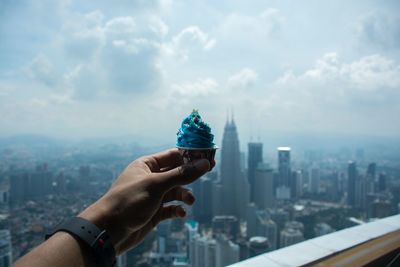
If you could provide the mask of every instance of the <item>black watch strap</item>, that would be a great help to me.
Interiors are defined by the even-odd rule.
[[[88,245],[89,245],[94,254],[96,262],[98,267],[111,267],[115,266],[116,262],[116,255],[115,250],[111,241],[110,237],[105,230],[102,230],[92,223],[82,218],[78,217],[75,217],[63,222],[55,228],[55,229],[52,233],[45,236],[46,240],[57,232],[62,231],[66,232],[78,238]]]

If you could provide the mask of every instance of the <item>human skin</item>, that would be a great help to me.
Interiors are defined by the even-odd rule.
[[[118,255],[139,244],[150,231],[161,221],[178,217],[186,217],[186,212],[180,204],[167,204],[172,201],[180,201],[191,206],[196,201],[191,191],[183,187],[199,178],[215,166],[215,161],[210,162],[204,158],[184,165],[182,158],[177,149],[171,149],[153,155],[141,157],[128,165],[108,191],[99,199],[79,214],[78,216],[83,218],[106,230],[110,236],[113,244]],[[95,266],[95,261],[88,245],[69,234],[64,232],[58,232],[18,260],[13,266],[18,267],[28,266],[32,267],[47,266],[61,267],[80,266]]]

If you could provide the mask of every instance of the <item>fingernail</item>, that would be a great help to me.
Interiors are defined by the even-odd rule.
[[[180,207],[182,208],[178,209],[178,216],[183,218],[184,217],[186,216],[186,212],[184,208]]]
[[[189,191],[185,197],[186,202],[190,204],[193,204],[195,202],[195,198],[193,194],[190,192]]]

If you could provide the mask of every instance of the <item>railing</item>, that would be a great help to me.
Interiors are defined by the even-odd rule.
[[[400,266],[400,226],[400,215],[396,215],[372,222],[357,226],[352,227],[319,237],[312,239],[287,247],[257,256],[241,262],[231,265],[231,267],[278,267],[301,266],[316,266],[320,267],[331,266],[350,266],[354,267],[361,266]]]

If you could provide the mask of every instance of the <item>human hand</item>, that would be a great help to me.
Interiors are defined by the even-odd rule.
[[[191,183],[210,170],[215,166],[215,161],[210,162],[205,159],[200,159],[184,165],[182,157],[177,149],[171,149],[149,156],[144,156],[132,162],[121,174],[106,194],[92,205],[82,212],[79,216],[92,222],[102,229],[106,229],[111,237],[117,253],[120,254],[139,243],[157,224],[163,220],[178,217],[186,217],[186,212],[181,205],[166,205],[166,203],[176,200],[181,201],[189,205],[194,203],[195,199],[192,193],[187,189],[181,186]]]

